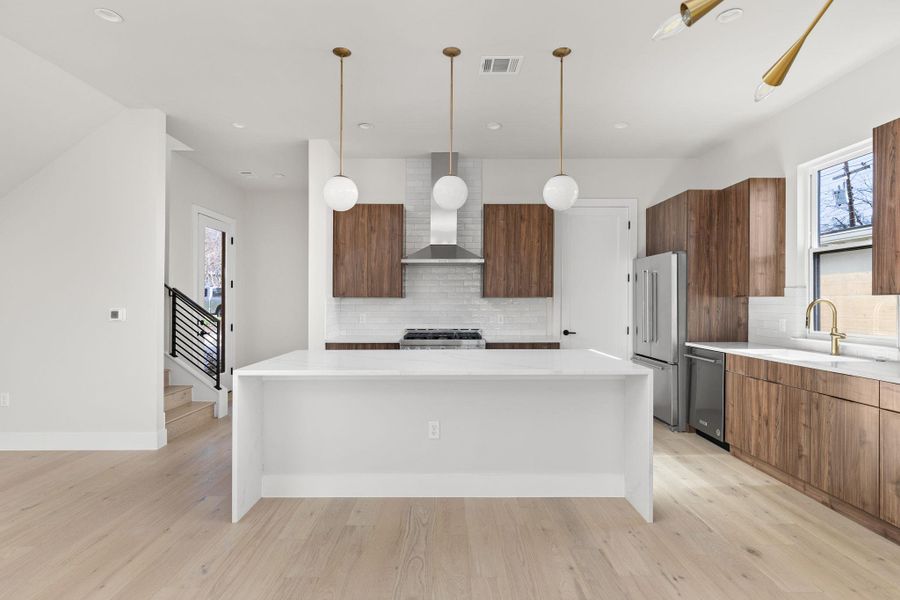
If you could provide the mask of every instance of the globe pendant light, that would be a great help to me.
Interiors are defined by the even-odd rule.
[[[468,190],[465,181],[459,177],[453,174],[453,140],[454,118],[454,59],[461,54],[460,49],[455,47],[446,47],[442,53],[450,59],[450,146],[448,175],[442,177],[435,183],[432,194],[436,203],[444,210],[459,210],[467,200]]]
[[[351,55],[351,50],[339,46],[331,51],[340,59],[340,123],[339,146],[339,174],[329,179],[324,186],[323,193],[326,204],[335,211],[346,211],[353,207],[357,202],[359,194],[358,189],[354,181],[343,174],[343,142],[344,120],[344,59]]]
[[[562,211],[571,208],[577,200],[579,191],[577,182],[571,177],[564,173],[563,163],[563,62],[565,57],[571,54],[571,49],[563,47],[553,50],[553,56],[560,59],[560,119],[559,140],[560,144],[559,153],[559,174],[549,179],[543,189],[543,201],[554,210]]]

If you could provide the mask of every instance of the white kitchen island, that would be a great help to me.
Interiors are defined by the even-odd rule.
[[[333,351],[296,351],[234,371],[232,519],[236,523],[263,497],[625,497],[645,520],[652,521],[652,379],[650,370],[591,350],[501,350]],[[432,422],[439,422],[439,439],[431,439]]]

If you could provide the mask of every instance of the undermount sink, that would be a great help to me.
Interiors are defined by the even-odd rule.
[[[775,360],[780,359],[788,361],[833,363],[834,362],[868,362],[868,359],[843,355],[835,356],[828,354],[801,350],[772,348],[773,349],[755,349],[743,351],[749,355],[757,356]]]

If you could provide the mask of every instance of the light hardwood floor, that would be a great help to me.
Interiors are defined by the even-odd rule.
[[[80,598],[158,599],[188,598],[443,599],[579,599],[900,598],[900,548],[697,438],[656,428],[656,524],[646,525],[624,501],[580,499],[371,499],[262,500],[240,524],[230,524],[230,422],[226,419],[179,439],[157,452],[0,453],[0,598],[14,600]]]

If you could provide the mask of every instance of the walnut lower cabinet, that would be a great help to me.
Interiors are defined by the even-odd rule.
[[[810,392],[729,372],[726,376],[726,440],[734,447],[799,479],[808,481],[810,466],[810,433],[809,422]]]
[[[821,490],[873,515],[879,515],[879,408],[813,393],[810,405],[810,431],[812,463],[809,483]]]
[[[726,357],[725,439],[735,455],[900,544],[900,412],[879,408],[879,404],[896,407],[891,400],[881,402],[878,381],[737,356]],[[881,390],[892,385],[881,382]]]
[[[895,526],[900,527],[900,413],[884,410],[880,410],[881,491],[881,518]]]

